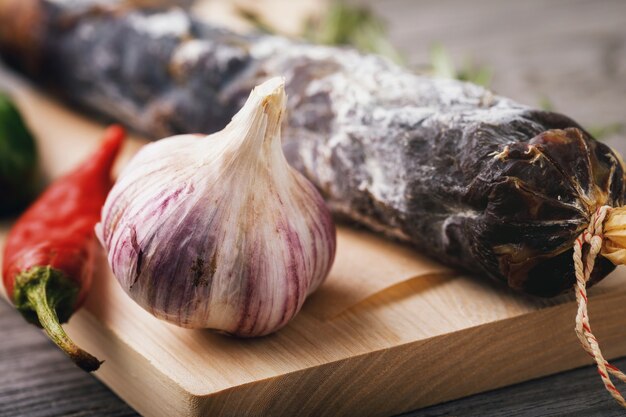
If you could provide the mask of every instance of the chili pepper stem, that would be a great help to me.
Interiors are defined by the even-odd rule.
[[[42,327],[51,340],[72,359],[77,366],[88,372],[96,371],[102,362],[76,345],[62,328],[57,311],[60,311],[63,322],[71,313],[78,289],[74,283],[69,280],[59,271],[48,266],[46,267],[35,267],[17,277],[14,295],[14,299],[16,306],[27,320]]]

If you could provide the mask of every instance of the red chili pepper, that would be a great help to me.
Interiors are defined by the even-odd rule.
[[[43,328],[50,338],[80,367],[89,372],[99,368],[101,361],[77,347],[64,331],[60,324],[68,320],[72,313],[81,306],[91,285],[97,244],[94,228],[100,217],[101,209],[112,186],[111,169],[125,136],[124,130],[118,126],[111,126],[106,130],[103,142],[98,150],[78,168],[52,184],[17,221],[9,233],[4,251],[3,280],[7,293],[26,320]]]

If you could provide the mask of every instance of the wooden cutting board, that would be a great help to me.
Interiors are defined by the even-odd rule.
[[[343,226],[339,228],[337,261],[327,282],[313,295],[293,322],[277,334],[254,340],[236,339],[200,330],[185,330],[153,318],[124,294],[101,256],[94,287],[84,308],[73,317],[66,329],[75,340],[106,363],[94,374],[141,413],[150,416],[363,415],[390,415],[591,363],[573,335],[575,304],[571,295],[544,301],[522,296],[482,279],[462,276],[420,256],[409,248],[382,240],[374,235]],[[0,89],[10,89],[37,137],[44,175],[53,179],[72,168],[96,146],[103,127],[48,99],[8,71],[0,68]],[[608,358],[626,355],[626,270],[621,269],[589,292],[592,324]],[[126,146],[118,168],[145,142],[135,137]],[[10,223],[0,225],[0,243],[5,239]]]

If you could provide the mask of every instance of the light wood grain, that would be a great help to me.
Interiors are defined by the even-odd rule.
[[[388,415],[498,387],[589,363],[572,332],[575,307],[569,295],[550,300],[539,300],[521,296],[483,280],[451,275],[447,270],[420,259],[418,253],[363,233],[341,228],[337,265],[328,281],[290,325],[275,335],[255,340],[239,340],[204,331],[191,331],[157,320],[132,302],[121,290],[102,257],[98,275],[85,307],[69,323],[68,331],[79,344],[106,361],[96,375],[142,414],[159,416],[198,415]],[[73,113],[37,93],[27,85],[5,73],[2,80],[11,82],[13,93],[38,137],[46,171],[54,178],[82,159],[96,143],[103,127]],[[592,324],[609,357],[626,354],[626,338],[621,330],[626,314],[626,273],[622,270],[591,291]],[[349,297],[353,292],[361,295],[330,317],[323,312],[335,292]],[[377,279],[386,284],[363,296],[360,288]],[[124,161],[143,143],[135,138],[125,150]],[[408,280],[422,267],[423,274]],[[367,252],[376,247],[378,254]]]

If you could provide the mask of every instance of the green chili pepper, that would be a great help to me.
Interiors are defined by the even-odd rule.
[[[0,216],[15,213],[26,206],[29,201],[34,197],[36,191],[37,167],[37,152],[34,140],[18,110],[7,95],[0,93]]]

